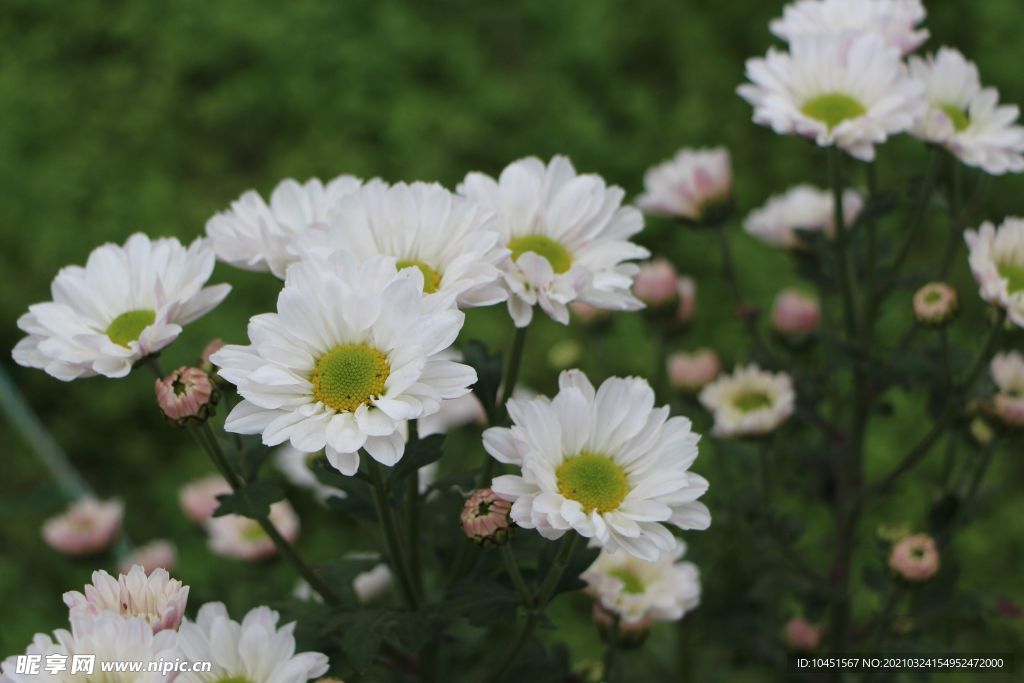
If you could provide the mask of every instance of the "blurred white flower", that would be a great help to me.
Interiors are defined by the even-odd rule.
[[[207,520],[205,527],[209,536],[209,547],[213,553],[226,557],[249,561],[261,560],[274,555],[277,551],[276,546],[257,521],[240,515],[228,514]],[[269,520],[287,541],[294,542],[298,536],[300,528],[299,518],[290,504],[285,499],[272,504],[270,508]]]
[[[276,450],[273,456],[274,463],[289,482],[298,487],[309,490],[319,502],[323,503],[333,496],[343,498],[347,496],[344,490],[321,483],[317,478],[312,469],[313,461],[323,456],[318,453],[307,453],[294,448],[287,443]]]
[[[983,223],[976,231],[968,230],[964,233],[969,252],[969,264],[983,299],[1006,310],[1009,320],[1016,325],[1024,328],[1024,218],[1009,217],[997,228],[990,222]]]
[[[183,486],[179,490],[179,502],[185,515],[194,523],[202,524],[212,517],[219,504],[218,495],[231,493],[232,489],[226,480],[218,474],[212,474],[202,478],[194,480]]]
[[[976,65],[965,58],[958,50],[943,46],[937,53],[926,58],[910,57],[909,66],[911,76],[924,84],[928,109],[917,121],[910,133],[926,141],[942,145],[967,165],[980,168],[990,174],[997,175],[1024,170],[1024,127],[1016,124],[1020,109],[1015,105],[999,105],[999,95],[996,89],[982,87]]]
[[[771,432],[787,420],[793,414],[796,396],[790,376],[785,373],[770,373],[762,370],[756,365],[738,366],[732,374],[721,376],[702,390],[699,396],[701,402],[714,416],[713,434],[724,437],[756,436]]]
[[[223,284],[205,287],[215,265],[214,253],[206,242],[197,239],[187,249],[175,238],[152,239],[136,232],[121,246],[109,243],[92,250],[85,266],[68,266],[60,270],[51,285],[52,301],[34,304],[18,321],[18,327],[29,335],[15,345],[12,356],[19,365],[42,369],[55,378],[66,381],[98,374],[113,378],[125,377],[137,361],[164,348],[176,339],[185,325],[201,317],[220,303],[230,291],[230,285]]]
[[[648,251],[628,240],[643,228],[643,216],[635,207],[621,206],[624,195],[622,188],[607,185],[597,174],[578,174],[568,158],[556,155],[547,165],[534,156],[519,160],[504,168],[498,179],[476,172],[468,174],[457,191],[495,212],[502,243],[511,253],[502,263],[505,286],[509,289],[508,308],[516,327],[525,327],[531,322],[535,304],[556,321],[567,324],[569,317],[567,305],[577,300],[607,310],[637,310],[643,306],[629,291],[638,266],[627,261],[648,257]]]
[[[683,148],[671,159],[647,170],[644,177],[645,192],[636,199],[637,206],[647,213],[684,219],[693,222],[705,222],[719,219],[723,208],[731,203],[732,187],[732,172],[730,155],[725,147],[703,149]]]
[[[948,284],[944,282],[932,282],[924,285],[915,292],[912,302],[915,318],[919,323],[927,325],[941,325],[949,321],[956,312],[958,304],[958,297],[956,291]]]
[[[996,354],[990,364],[991,377],[999,389],[994,399],[995,413],[1006,425],[1014,427],[1024,426],[1024,355],[1014,349],[1008,352]]]
[[[691,352],[678,351],[670,355],[667,361],[666,371],[668,375],[670,385],[674,388],[693,392],[701,388],[713,380],[721,370],[720,361],[714,350],[707,348],[701,348]]]
[[[206,224],[206,231],[210,238],[219,260],[247,270],[269,271],[283,280],[287,266],[298,259],[289,247],[293,239],[311,227],[323,223],[330,208],[342,197],[359,189],[363,181],[350,175],[342,175],[325,184],[315,177],[302,184],[292,179],[284,179],[273,189],[269,205],[253,190],[247,191],[226,210],[213,216]]]
[[[551,400],[544,397],[527,400],[513,399],[507,404],[513,427],[488,429],[484,434],[484,447],[497,461],[521,467],[521,474],[498,476],[490,486],[500,497],[513,502],[511,517],[518,526],[535,529],[547,539],[559,539],[567,530],[592,539],[609,551],[621,550],[649,561],[675,549],[677,541],[665,524],[687,529],[706,529],[711,522],[708,507],[696,501],[707,491],[708,481],[688,469],[697,456],[698,435],[692,432],[689,419],[669,416],[669,407],[654,408],[655,394],[645,379],[635,378],[609,378],[597,391],[581,371],[571,370],[560,373],[560,392]]]
[[[379,563],[369,570],[356,575],[353,580],[353,589],[360,604],[368,604],[390,589],[393,583],[393,574],[386,563]]]
[[[71,620],[84,616],[108,613],[122,616],[143,618],[151,626],[154,633],[167,629],[176,630],[184,617],[189,588],[177,580],[171,578],[165,569],[156,569],[149,576],[141,565],[135,565],[126,573],[115,578],[101,569],[92,574],[92,583],[85,586],[84,592],[72,591],[64,593],[63,600],[68,607]]]
[[[94,498],[86,497],[70,504],[64,513],[47,520],[42,527],[42,536],[46,543],[57,551],[70,556],[79,556],[96,554],[110,547],[120,533],[124,510],[123,504],[118,498],[100,502]]]
[[[805,184],[792,187],[783,194],[771,197],[763,206],[751,212],[744,222],[744,228],[750,234],[768,244],[792,250],[803,250],[809,248],[796,231],[819,232],[830,238],[834,236],[835,229],[833,193]],[[852,226],[863,207],[863,199],[855,190],[846,190],[843,195],[843,211],[846,226]]]
[[[771,21],[770,30],[778,37],[788,42],[807,36],[843,34],[849,32],[866,32],[878,34],[890,45],[898,49],[904,54],[914,51],[929,37],[929,31],[916,28],[925,18],[926,12],[921,0],[798,0],[784,7],[782,18]]]
[[[141,565],[147,573],[151,573],[158,569],[164,569],[171,572],[175,567],[177,559],[177,553],[176,546],[168,540],[158,539],[145,544],[134,549],[125,560],[119,564],[119,571],[124,574],[129,572],[134,565]]]
[[[821,315],[820,305],[816,297],[793,288],[783,289],[778,293],[773,303],[771,314],[773,328],[781,335],[806,335],[814,332],[820,327]]]
[[[909,77],[898,50],[886,44],[880,36],[871,34],[837,36],[817,35],[792,40],[789,54],[771,48],[766,57],[747,60],[746,71],[751,83],[741,85],[737,92],[753,106],[755,123],[771,127],[777,134],[795,134],[814,140],[822,147],[837,146],[859,160],[872,161],[875,155],[874,145],[883,143],[891,135],[908,130],[925,107],[923,85]]]

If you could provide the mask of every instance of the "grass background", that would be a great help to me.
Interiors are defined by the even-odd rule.
[[[733,153],[738,201],[744,213],[795,181],[826,183],[823,154],[799,140],[779,138],[751,123],[749,107],[734,94],[746,58],[763,53],[771,42],[766,23],[781,10],[778,2],[711,3],[676,0],[484,3],[459,0],[433,2],[352,1],[116,3],[7,0],[0,10],[0,262],[6,286],[0,289],[0,346],[11,349],[20,336],[14,322],[30,303],[48,298],[48,283],[60,265],[83,262],[91,249],[104,241],[122,242],[134,230],[189,240],[201,234],[206,219],[249,187],[267,193],[280,178],[351,174],[395,180],[434,179],[453,187],[469,169],[495,173],[521,155],[567,153],[581,170],[595,171],[636,194],[645,168],[685,145],[727,144]],[[234,612],[279,598],[294,584],[287,566],[250,566],[213,557],[179,511],[176,496],[180,484],[210,469],[185,435],[167,428],[151,404],[151,378],[141,373],[120,381],[89,379],[65,385],[39,372],[16,367],[6,355],[0,361],[93,487],[127,502],[126,530],[135,541],[171,537],[182,555],[176,575],[192,585],[192,604],[223,598]],[[20,652],[35,631],[49,631],[66,621],[59,594],[86,582],[90,572],[110,559],[69,561],[40,542],[39,525],[64,505],[59,492],[10,425],[0,422],[5,457],[0,492],[0,601],[3,606],[0,654]],[[761,611],[766,622],[785,620],[777,599],[738,600],[750,587],[719,581],[720,562],[757,563],[734,536],[716,534],[715,526],[690,543],[705,574],[705,613],[696,615],[699,669],[711,680],[762,679],[772,657],[736,644],[735,620],[714,617],[715,605]],[[1005,452],[982,498],[982,513],[959,542],[965,584],[1019,600],[1024,527],[1019,452]],[[1006,101],[1024,102],[1020,30],[1024,9],[1016,0],[982,0],[972,3],[930,3],[931,48],[953,43],[979,63],[985,82],[998,86]],[[732,321],[712,239],[653,220],[643,241],[699,280],[700,314],[684,346],[715,342],[728,361],[743,358],[744,339]],[[246,318],[273,307],[275,280],[220,266],[214,279],[236,285],[227,305],[186,331],[166,355],[165,365],[189,362],[212,336],[242,342]],[[655,354],[639,316],[620,316],[603,342],[603,354],[585,353],[578,363],[594,376],[654,372]],[[767,306],[778,287],[797,280],[787,259],[736,233],[741,274],[757,303]],[[305,524],[301,550],[323,560],[368,544],[297,492],[292,495]],[[540,391],[553,387],[550,346],[572,338],[593,352],[591,333],[543,322],[531,334],[525,381]],[[869,467],[893,461],[920,431],[921,409],[910,394],[894,398],[899,410],[871,442]],[[887,147],[879,161],[882,184],[903,184],[922,168],[923,151],[903,140]],[[579,657],[593,656],[597,642],[584,620],[585,606],[567,600],[558,613]],[[465,334],[501,347],[509,339],[509,322],[499,310],[472,313]],[[743,493],[745,460],[715,464],[709,448],[703,470],[733,476],[710,494],[713,505]],[[983,209],[987,218],[1020,211],[1021,179],[1002,178]],[[957,334],[964,343],[977,342],[980,314],[963,262],[955,275],[969,309]],[[919,525],[924,487],[870,512]],[[1020,622],[992,618],[973,641],[1020,647]],[[945,228],[937,216],[914,249],[921,263],[937,251]],[[671,629],[657,633],[647,661],[651,671],[671,660]],[[897,217],[884,226],[894,235],[901,226]]]

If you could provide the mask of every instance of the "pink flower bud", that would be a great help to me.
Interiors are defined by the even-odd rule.
[[[181,367],[162,379],[155,380],[155,391],[157,402],[164,415],[171,420],[181,425],[190,420],[203,421],[211,414],[211,410],[216,398],[216,393],[208,375],[198,368]]]
[[[1006,426],[1015,428],[1024,427],[1024,397],[1013,393],[1005,392],[1000,392],[994,396],[994,405],[995,413]]]
[[[573,301],[569,306],[572,315],[584,324],[590,324],[609,317],[610,311],[605,309],[601,309],[581,301]]]
[[[490,488],[477,489],[466,502],[461,513],[461,520],[463,529],[467,536],[482,545],[491,543],[500,544],[507,540],[511,524],[509,516],[511,508],[511,503],[498,497]]]
[[[820,308],[817,299],[794,289],[786,289],[779,293],[774,302],[772,310],[772,319],[774,330],[783,335],[796,335],[813,333],[818,329],[821,319]]]
[[[663,258],[658,258],[640,265],[640,269],[634,279],[634,293],[638,298],[649,306],[654,307],[664,306],[674,302],[678,294],[679,275],[673,265],[667,260]]]
[[[666,370],[668,374],[670,385],[674,388],[691,392],[695,392],[713,380],[718,374],[721,368],[719,358],[713,350],[706,348],[702,348],[692,352],[675,352],[668,358]]]
[[[173,570],[176,564],[177,556],[176,546],[171,542],[166,540],[155,540],[137,548],[118,566],[121,573],[128,574],[133,565],[141,565],[148,575],[157,569]]]
[[[688,276],[680,276],[677,286],[678,306],[676,316],[678,322],[684,324],[689,322],[694,316],[696,309],[696,299],[697,293],[695,280]]]
[[[913,298],[913,308],[916,319],[921,323],[927,325],[939,325],[943,324],[952,318],[956,312],[958,303],[958,298],[954,289],[948,284],[941,282],[934,282],[925,285],[917,290]]]
[[[931,536],[924,534],[917,534],[904,538],[895,544],[889,557],[889,565],[892,570],[906,581],[915,582],[922,582],[931,578],[938,570],[940,566],[940,558],[937,546]]]
[[[123,517],[123,503],[119,500],[100,501],[87,497],[72,503],[64,513],[46,521],[42,528],[42,535],[46,543],[57,551],[70,556],[80,556],[96,554],[110,547],[119,534]]]
[[[808,652],[816,650],[820,644],[822,636],[822,630],[820,626],[811,623],[800,617],[793,617],[786,624],[784,628],[784,635],[787,646],[793,651]]]

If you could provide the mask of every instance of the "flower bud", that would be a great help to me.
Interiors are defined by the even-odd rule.
[[[938,570],[940,566],[940,558],[938,548],[932,537],[926,534],[917,534],[904,538],[895,544],[889,558],[889,567],[899,576],[908,582],[923,582],[931,578]]]
[[[691,352],[676,352],[669,357],[666,369],[670,384],[673,388],[689,392],[696,392],[715,378],[720,371],[720,361],[715,351],[707,348],[701,348]]]
[[[793,617],[784,625],[784,635],[787,647],[793,651],[808,652],[816,650],[820,645],[822,634],[822,630],[820,626],[811,623],[800,617]]]
[[[619,620],[616,645],[623,649],[629,649],[637,647],[643,644],[647,637],[653,622],[652,617],[646,617],[634,623],[628,623],[624,620]],[[592,618],[604,642],[611,638],[615,615],[598,603],[594,603]]]
[[[693,317],[696,311],[696,282],[692,277],[686,276],[680,276],[677,287],[678,305],[676,316],[677,322],[684,324],[688,323]]]
[[[181,367],[162,379],[155,380],[155,392],[158,405],[165,416],[171,421],[179,425],[183,425],[190,420],[200,422],[204,421],[213,414],[213,409],[218,395],[207,373],[196,367]]]
[[[1009,392],[1001,392],[996,394],[993,400],[994,409],[995,413],[1006,427],[1017,428],[1024,427],[1024,396],[1020,396]]]
[[[610,311],[605,309],[598,308],[580,301],[574,301],[568,305],[573,316],[586,325],[606,320],[610,317]]]
[[[658,258],[649,262],[641,264],[639,270],[634,280],[634,293],[639,299],[652,308],[661,307],[673,303],[678,295],[679,276],[674,266],[666,258]]]
[[[218,496],[224,494],[229,494],[232,490],[228,482],[219,475],[213,474],[190,482],[179,489],[179,503],[186,516],[193,522],[197,524],[205,524],[212,516],[219,505]]]
[[[166,540],[154,540],[142,546],[135,548],[126,559],[121,562],[119,566],[121,573],[128,574],[133,565],[141,565],[147,575],[160,568],[170,571],[176,566],[177,552],[174,544]]]
[[[506,541],[511,531],[511,523],[509,515],[511,508],[510,502],[500,498],[489,488],[477,489],[466,502],[461,513],[461,520],[463,529],[467,536],[481,545],[500,545]]]
[[[913,308],[916,320],[921,324],[937,326],[945,324],[956,314],[958,299],[955,290],[948,284],[941,282],[932,282],[918,289],[913,298]]]
[[[816,331],[819,327],[821,319],[820,307],[816,298],[794,289],[786,289],[779,293],[775,299],[772,310],[772,321],[774,329],[780,334],[786,336],[810,334]]]

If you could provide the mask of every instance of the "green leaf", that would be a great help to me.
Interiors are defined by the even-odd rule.
[[[420,469],[439,460],[442,456],[445,437],[439,433],[424,438],[415,440],[406,444],[404,455],[393,469],[391,477],[393,482],[398,482],[408,476],[413,475]]]
[[[585,583],[580,579],[580,575],[595,561],[599,553],[599,549],[587,547],[586,539],[582,539],[577,542],[568,564],[555,589],[553,595],[578,590],[584,587]],[[553,564],[560,543],[548,542],[542,551],[539,562],[539,567],[545,570]]]
[[[384,641],[392,641],[410,651],[418,650],[432,635],[428,615],[400,610],[371,608],[351,611],[339,614],[336,623],[343,631],[341,642],[344,653],[353,667],[359,671],[366,669],[374,659]]]
[[[372,569],[382,561],[379,556],[366,556],[344,557],[325,564],[317,568],[317,572],[324,580],[342,599],[346,603],[354,605],[357,601],[353,586],[353,582],[356,576]]]
[[[482,403],[488,416],[492,416],[503,374],[503,362],[501,353],[490,353],[484,343],[478,340],[471,340],[464,350],[464,362],[476,370],[478,378],[472,390]]]
[[[339,495],[327,499],[326,504],[332,509],[339,511],[356,519],[371,521],[376,521],[376,510],[371,491],[368,484],[354,476],[345,476],[332,467],[326,458],[316,458],[309,467],[319,482],[327,486],[339,489]]]
[[[269,481],[256,481],[233,493],[218,495],[217,498],[220,504],[214,513],[216,517],[232,514],[237,514],[253,519],[260,519],[269,515],[271,504],[284,499],[284,491],[277,483]]]
[[[518,601],[516,593],[508,587],[487,579],[472,579],[455,584],[451,592],[453,598],[434,607],[434,613],[439,620],[444,621],[461,618],[465,618],[475,626],[486,627],[501,623],[510,623],[514,620]]]

